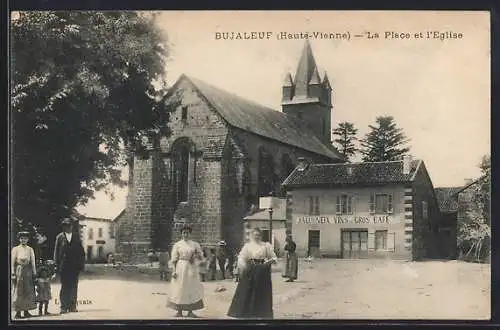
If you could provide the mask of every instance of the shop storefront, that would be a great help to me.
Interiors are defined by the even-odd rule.
[[[292,227],[292,233],[297,246],[297,251],[300,256],[330,257],[351,259],[366,258],[414,259],[430,256],[435,245],[434,224],[438,222],[440,216],[430,180],[422,162],[409,159],[401,162],[340,164],[309,164],[303,161],[283,183],[287,191],[289,209],[287,213],[287,218]]]

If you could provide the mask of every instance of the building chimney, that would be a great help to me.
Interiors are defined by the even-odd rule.
[[[403,161],[403,174],[409,174],[411,169],[412,157],[411,155],[405,155],[402,157]]]
[[[308,168],[309,162],[306,158],[302,157],[299,157],[298,160],[298,171],[303,171]]]

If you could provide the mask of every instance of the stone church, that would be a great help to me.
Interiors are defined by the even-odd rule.
[[[123,253],[144,251],[148,249],[168,248],[179,238],[178,227],[182,222],[189,222],[193,229],[193,239],[206,246],[211,246],[219,240],[225,240],[230,247],[239,247],[243,238],[243,218],[253,206],[258,205],[259,196],[282,195],[281,184],[295,167],[299,156],[314,162],[323,163],[343,162],[342,156],[331,144],[332,89],[326,73],[320,77],[310,44],[306,40],[294,78],[289,72],[285,77],[282,87],[282,112],[258,104],[194,78],[182,75],[165,96],[164,101],[176,105],[176,110],[171,112],[169,123],[171,134],[151,146],[146,154],[136,155],[130,165],[129,190],[125,215],[121,220],[118,233],[118,250]]]

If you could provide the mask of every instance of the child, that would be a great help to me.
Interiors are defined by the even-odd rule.
[[[217,266],[216,250],[213,248],[211,248],[210,251],[210,255],[208,267],[208,275],[210,281],[215,280],[216,270]]]
[[[203,282],[205,282],[205,279],[207,271],[207,254],[205,249],[203,249],[203,259],[200,261],[199,266],[199,270],[202,283]]]
[[[50,278],[51,278],[50,270],[44,265],[42,265],[37,273],[36,285],[37,301],[39,305],[38,307],[39,311],[39,315],[52,315],[48,311],[48,305],[50,300],[52,299],[51,292]],[[41,312],[43,307],[43,313]]]

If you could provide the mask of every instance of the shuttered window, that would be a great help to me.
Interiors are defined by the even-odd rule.
[[[337,196],[336,203],[336,214],[341,215],[339,214],[345,215],[354,213],[354,196],[350,196],[346,194],[342,195]]]
[[[309,215],[320,215],[320,204],[319,197],[317,196],[310,196],[309,199]]]
[[[369,209],[371,214],[389,214],[393,213],[393,195],[391,194],[375,194],[375,193],[370,196],[370,209]]]

